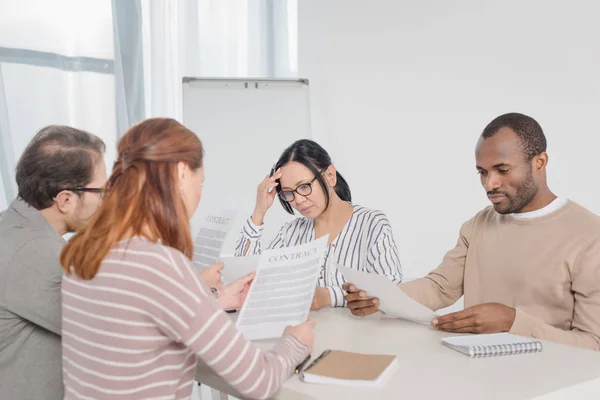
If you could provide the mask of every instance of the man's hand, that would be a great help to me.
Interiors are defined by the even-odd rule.
[[[319,310],[325,307],[331,306],[331,298],[329,290],[325,287],[317,287],[313,298],[310,310]]]
[[[367,298],[366,292],[356,288],[356,286],[350,283],[345,283],[342,288],[348,293],[344,296],[347,302],[347,306],[353,315],[358,316],[367,316],[375,313],[378,311],[379,299],[375,298]]]
[[[205,268],[199,273],[201,277],[207,286],[212,286],[218,288],[216,289],[221,289],[223,285],[222,280],[222,276],[221,271],[224,267],[224,265],[221,261],[214,264]]]
[[[434,319],[431,324],[433,328],[443,331],[461,333],[491,333],[508,332],[513,324],[516,312],[514,308],[498,303],[486,303],[470,307],[462,311],[445,315]]]
[[[229,310],[241,308],[248,294],[253,280],[256,275],[256,271],[252,271],[251,273],[233,282],[226,286],[224,286],[218,298],[218,302],[224,310]]]

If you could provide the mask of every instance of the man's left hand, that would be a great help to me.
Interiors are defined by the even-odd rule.
[[[498,303],[486,303],[470,307],[462,311],[449,314],[434,319],[431,323],[432,327],[436,329],[449,332],[464,333],[491,333],[508,332],[512,327],[515,317],[516,311],[514,308]]]
[[[205,268],[199,272],[201,277],[207,286],[211,286],[215,287],[220,290],[223,286],[222,279],[222,274],[221,272],[224,268],[224,263],[218,262],[214,264]]]
[[[223,287],[220,293],[217,301],[224,310],[238,309],[241,308],[244,303],[249,291],[253,280],[256,275],[256,271],[253,270],[252,272],[241,278]]]

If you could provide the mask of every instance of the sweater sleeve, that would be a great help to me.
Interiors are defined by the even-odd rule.
[[[600,350],[600,301],[600,250],[600,243],[596,242],[588,247],[580,256],[573,269],[571,287],[575,300],[571,329],[565,330],[549,325],[538,318],[530,315],[517,307],[514,322],[509,332],[539,339],[552,341],[574,346],[596,350]]]
[[[410,282],[402,283],[398,285],[405,293],[415,300],[424,305],[432,310],[437,310],[453,305],[464,293],[464,274],[467,252],[469,248],[469,241],[472,235],[477,216],[476,216],[462,225],[456,246],[446,254],[440,266],[424,277]]]
[[[163,333],[173,339],[186,345],[208,366],[230,386],[245,397],[255,399],[267,399],[277,393],[287,378],[292,374],[293,370],[308,354],[308,349],[292,336],[284,336],[279,345],[270,351],[264,351],[245,339],[211,295],[209,290],[193,270],[189,260],[181,253],[169,248],[176,272],[171,275],[171,279],[175,280],[180,288],[176,293],[172,293],[179,303],[179,307],[163,305],[164,310],[156,310],[156,317],[161,326],[167,326]],[[188,312],[178,311],[183,309]]]
[[[61,335],[61,283],[64,272],[58,262],[60,247],[55,240],[37,238],[24,244],[7,264],[7,278],[4,287],[4,296],[6,308],[11,312],[57,335]],[[33,275],[36,279],[31,279]]]

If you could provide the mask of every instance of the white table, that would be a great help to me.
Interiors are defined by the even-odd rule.
[[[297,375],[290,378],[276,398],[285,400],[306,399],[419,399],[469,400],[492,399],[544,399],[553,400],[563,398],[600,399],[600,353],[561,345],[544,341],[544,349],[541,353],[474,359],[452,350],[440,344],[440,339],[450,334],[433,330],[426,326],[398,320],[381,318],[377,315],[367,318],[353,317],[347,309],[325,309],[311,313],[310,317],[317,322],[313,359],[326,349],[336,349],[367,353],[394,354],[398,356],[398,365],[391,377],[381,389],[366,389],[301,383]],[[204,370],[198,370],[197,379],[220,390],[230,391]],[[272,347],[275,341],[258,341],[259,346],[266,348]]]

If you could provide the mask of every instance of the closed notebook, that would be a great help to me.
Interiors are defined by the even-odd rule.
[[[537,352],[542,351],[543,346],[541,342],[537,340],[508,333],[498,333],[494,334],[486,334],[462,336],[448,337],[441,340],[443,344],[455,350],[472,357],[483,357],[518,354]]]
[[[391,373],[396,363],[396,356],[390,355],[372,355],[333,350],[327,350],[308,367],[301,374],[301,379],[305,382],[309,383],[330,384],[349,386],[375,387],[381,384]]]

